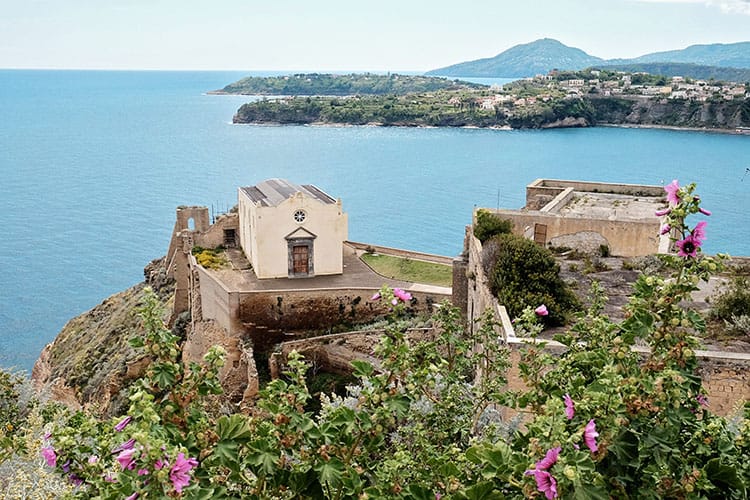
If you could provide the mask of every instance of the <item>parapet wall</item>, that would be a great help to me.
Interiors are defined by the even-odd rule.
[[[609,193],[637,196],[662,197],[666,194],[661,186],[636,185],[634,184],[620,184],[597,182],[566,180],[544,179],[537,179],[526,187],[526,198],[527,202],[538,195],[555,197],[567,188],[571,188],[575,191]]]

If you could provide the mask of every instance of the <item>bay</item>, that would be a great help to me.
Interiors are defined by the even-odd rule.
[[[0,366],[29,370],[44,345],[51,341],[67,320],[141,280],[143,265],[166,252],[177,205],[206,205],[224,209],[235,204],[237,186],[250,185],[270,177],[282,177],[298,183],[313,183],[341,199],[349,216],[349,239],[448,255],[458,254],[474,206],[517,208],[524,203],[524,186],[539,177],[651,184],[698,182],[705,207],[712,210],[706,251],[750,255],[750,241],[745,237],[749,196],[750,137],[696,132],[611,128],[529,131],[232,125],[232,115],[249,97],[205,95],[248,74],[237,72],[141,72],[0,70],[0,208],[3,240],[0,249]]]

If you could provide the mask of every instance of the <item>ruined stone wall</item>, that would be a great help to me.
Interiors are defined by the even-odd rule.
[[[715,351],[696,351],[699,364],[698,371],[702,379],[704,387],[708,395],[709,409],[717,415],[726,416],[731,414],[736,410],[746,401],[750,401],[750,355],[742,353],[735,353]],[[526,344],[522,339],[511,337],[507,340],[510,351],[510,368],[507,373],[508,385],[508,390],[523,390],[527,388],[520,376],[518,365],[520,361],[520,353]],[[559,356],[565,351],[565,347],[559,343],[550,341],[545,347],[545,351]]]
[[[558,237],[565,235],[578,235],[585,239],[586,235],[598,234],[603,237],[609,247],[611,255],[626,257],[642,256],[654,254],[659,252],[659,222],[657,218],[652,221],[621,221],[598,219],[563,217],[555,214],[548,214],[540,212],[521,212],[509,210],[491,210],[501,218],[511,220],[514,226],[513,233],[522,236],[526,236],[530,229],[532,235],[535,224],[543,224],[547,226],[545,244]],[[602,241],[597,238],[597,246]]]
[[[372,288],[350,288],[344,289],[290,290],[244,292],[239,295],[239,319],[245,327],[260,326],[276,330],[287,331],[319,330],[341,325],[364,323],[378,319],[388,313],[390,305],[381,301],[369,301],[370,297],[379,290]],[[442,294],[411,291],[413,298],[409,308],[418,313],[431,313],[434,305],[451,297]]]

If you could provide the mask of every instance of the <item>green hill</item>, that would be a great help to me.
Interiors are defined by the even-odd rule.
[[[615,60],[609,61],[617,64],[669,62],[678,63],[688,63],[701,65],[750,69],[750,42],[738,42],[740,43],[724,44],[719,43],[703,45],[693,45],[681,50],[658,52],[648,54],[628,60]]]
[[[618,64],[597,66],[598,69],[616,70],[634,73],[637,72],[645,72],[653,75],[676,76],[680,76],[703,80],[711,80],[735,82],[750,82],[750,69],[726,67],[709,66],[687,63],[658,62],[656,63],[644,63]]]
[[[546,73],[553,69],[581,69],[604,62],[601,58],[592,56],[579,49],[567,46],[554,39],[545,38],[526,44],[517,45],[491,58],[481,59],[462,63],[430,71],[425,74],[430,75],[453,76],[492,77],[523,77]]]
[[[247,77],[226,86],[215,93],[257,95],[288,95],[307,96],[320,95],[337,96],[360,95],[401,95],[409,93],[433,92],[440,90],[455,90],[484,87],[482,85],[443,78],[418,75],[400,75],[396,74],[382,75],[368,73],[339,75],[335,74],[320,74],[319,73],[269,77]]]
[[[651,53],[632,59],[617,59],[605,60],[588,54],[580,49],[567,46],[556,40],[546,38],[526,44],[517,45],[493,57],[465,62],[429,71],[426,75],[435,75],[457,77],[494,77],[519,78],[548,73],[551,69],[568,70],[579,70],[589,67],[614,65],[628,71],[645,71],[669,75],[689,76],[702,79],[712,78],[733,81],[747,81],[743,73],[732,73],[731,69],[750,69],[750,42],[742,42],[727,44],[693,45],[681,50]],[[653,63],[695,65],[703,68],[684,66],[681,73],[672,73],[663,69],[650,71],[643,65]],[[686,74],[685,69],[691,70],[691,74]]]

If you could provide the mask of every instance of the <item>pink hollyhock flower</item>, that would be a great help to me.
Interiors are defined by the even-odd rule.
[[[697,223],[695,227],[691,232],[693,239],[697,241],[700,246],[706,238],[705,228],[708,222],[702,221]]]
[[[667,199],[671,205],[677,205],[680,201],[678,194],[680,187],[676,179],[671,182],[671,183],[664,187],[664,189],[667,194]]]
[[[135,466],[133,455],[135,453],[135,449],[131,448],[132,449],[127,449],[120,452],[116,459],[120,464],[123,470],[132,470]]]
[[[120,432],[132,421],[132,417],[130,416],[126,416],[126,417],[122,419],[119,423],[114,426],[115,431]]]
[[[707,216],[711,216],[712,214],[712,212],[703,208],[700,208],[699,206],[699,212]]]
[[[565,413],[568,420],[572,420],[575,414],[574,403],[571,397],[567,393],[564,395]]]
[[[42,457],[46,460],[48,467],[55,467],[56,465],[57,456],[55,451],[53,447],[48,446],[41,449],[41,453]]]
[[[157,459],[157,460],[154,464],[155,471],[156,470],[160,470],[166,466],[168,466],[168,462],[164,461],[160,460],[162,459]]]
[[[81,486],[84,482],[82,478],[81,478],[75,474],[69,474],[69,479],[72,484],[77,487]]]
[[[552,467],[557,461],[562,448],[560,447],[556,447],[548,450],[544,458],[536,463],[535,466],[537,470],[546,470]]]
[[[171,470],[169,476],[177,493],[181,493],[182,489],[190,483],[190,471],[198,465],[198,461],[193,458],[185,458],[184,453],[179,453]]]
[[[595,428],[595,422],[592,418],[585,427],[583,436],[585,445],[589,448],[592,453],[598,452],[598,446],[595,439],[600,435]]]
[[[391,301],[391,304],[395,306],[396,305],[398,304],[398,300],[397,298],[393,298]]]
[[[149,473],[148,469],[142,468],[137,471],[137,475],[140,476],[148,475]]]
[[[547,316],[549,313],[545,305],[543,304],[542,304],[535,309],[535,313],[539,316]]]
[[[412,297],[410,293],[403,290],[399,288],[394,288],[393,292],[396,297],[404,302],[406,302],[411,301]]]
[[[135,444],[135,440],[136,439],[132,438],[117,447],[111,452],[113,453],[117,453],[124,450],[129,450],[134,448]]]
[[[679,241],[675,242],[675,245],[678,249],[678,255],[682,257],[693,257],[693,258],[697,256],[697,251],[702,243],[703,242],[695,238],[693,234],[691,234],[684,239]]]
[[[552,500],[558,497],[556,480],[549,472],[541,470],[527,470],[524,475],[532,475],[535,477],[537,488],[540,492],[544,493],[547,500]]]
[[[88,463],[91,464],[95,464],[98,462],[99,458],[97,455],[91,455],[88,459]]]
[[[382,295],[378,292],[376,292],[371,298],[371,299],[369,300],[374,301],[380,300],[381,296]]]
[[[135,492],[129,496],[124,499],[126,500],[135,500],[139,497],[139,493],[137,492]]]
[[[666,209],[657,210],[655,213],[656,216],[659,217],[667,215],[670,213],[671,213],[671,208],[664,208]]]
[[[660,235],[664,235],[670,232],[671,230],[671,226],[668,224],[663,224],[660,230]]]
[[[698,394],[696,398],[696,399],[700,406],[707,407],[709,406],[708,402],[708,398],[704,395],[702,394]]]

